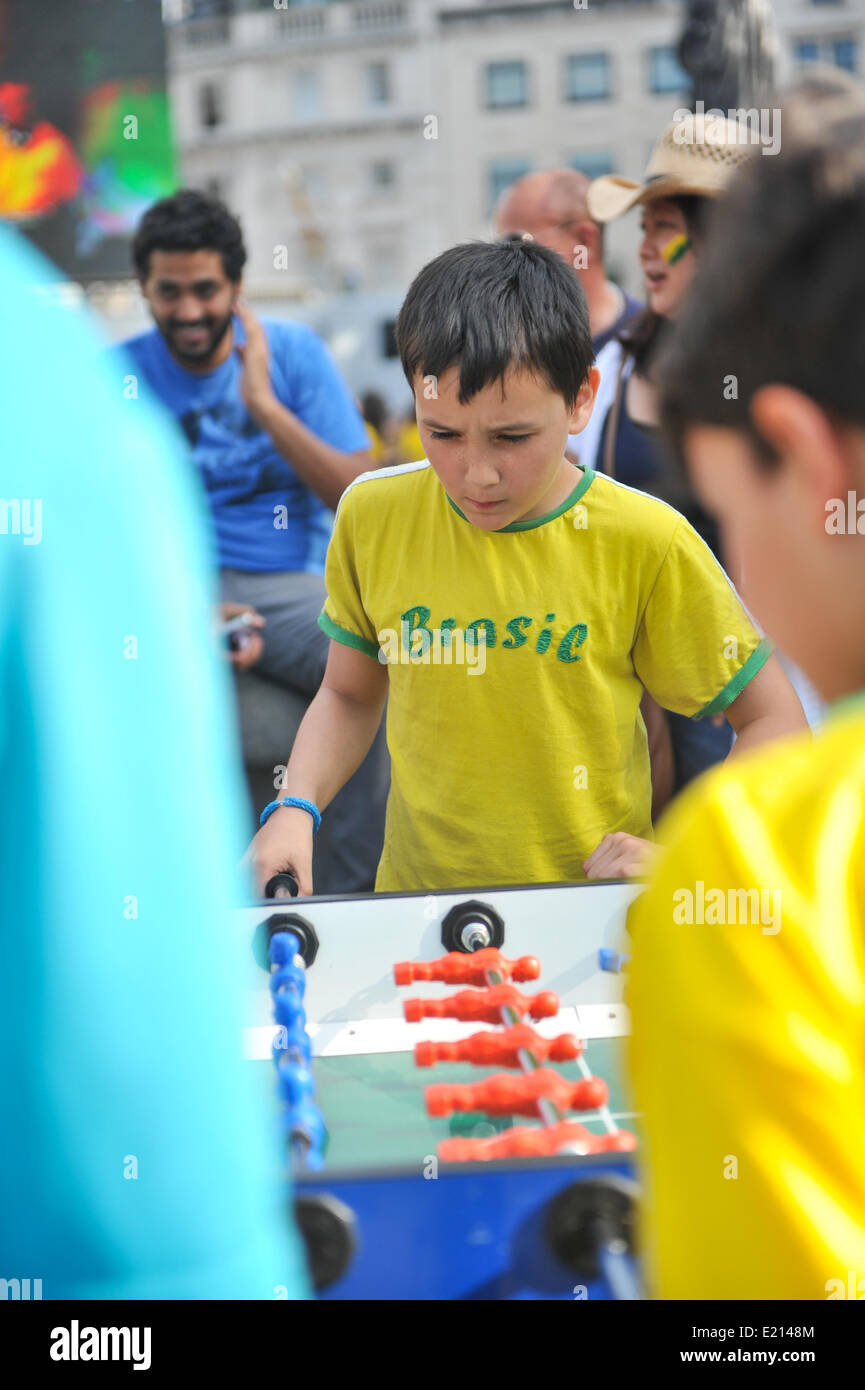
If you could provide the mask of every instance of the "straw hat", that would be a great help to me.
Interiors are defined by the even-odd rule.
[[[690,114],[665,128],[653,151],[642,183],[611,175],[594,179],[587,191],[587,204],[590,217],[598,223],[605,223],[622,215],[636,205],[657,199],[682,195],[714,197],[721,193],[734,171],[751,157],[755,148],[747,127],[724,117],[708,114],[698,117]]]

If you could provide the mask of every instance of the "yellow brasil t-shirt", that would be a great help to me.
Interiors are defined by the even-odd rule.
[[[330,637],[389,663],[387,733],[393,772],[376,891],[414,891],[584,879],[582,863],[606,833],[622,830],[650,838],[651,782],[645,729],[639,710],[643,684],[664,707],[691,716],[721,712],[765,662],[768,651],[712,553],[676,510],[605,477],[575,470],[575,490],[555,512],[490,533],[474,527],[451,501],[431,466],[425,461],[362,475],[349,486],[339,504],[325,569],[328,595],[319,623]]]
[[[687,792],[658,827],[666,848],[649,886],[629,912],[634,952],[628,989],[632,1018],[630,1068],[636,1105],[645,1113],[645,1245],[651,1293],[669,1299],[865,1299],[865,704],[830,717],[821,734],[782,740],[719,769]]]

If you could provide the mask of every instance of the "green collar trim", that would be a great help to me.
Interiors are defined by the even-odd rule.
[[[557,518],[565,513],[577,503],[584,496],[595,477],[594,469],[584,466],[582,470],[583,474],[572,493],[554,510],[538,518],[525,521],[516,521],[498,529],[494,534],[523,531],[539,527]],[[464,520],[469,520],[446,492],[447,500],[453,509]]]

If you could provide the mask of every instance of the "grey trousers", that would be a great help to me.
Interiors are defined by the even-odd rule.
[[[330,640],[316,623],[327,593],[322,576],[300,572],[251,572],[222,569],[222,599],[251,605],[266,618],[263,655],[253,671],[311,700],[318,689],[325,670]],[[383,844],[385,807],[390,781],[390,766],[383,719],[367,757],[324,812],[331,850],[326,867],[315,874],[315,893],[348,893],[372,891]]]

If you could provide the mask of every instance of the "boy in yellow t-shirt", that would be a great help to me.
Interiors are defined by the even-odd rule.
[[[778,157],[758,160],[729,193],[664,368],[665,420],[703,502],[719,519],[724,543],[743,560],[746,598],[758,618],[834,707],[818,737],[783,741],[712,773],[682,798],[658,830],[665,845],[649,887],[631,910],[634,953],[629,990],[632,1019],[631,1069],[636,1103],[646,1114],[645,1242],[650,1289],[667,1299],[865,1299],[865,397],[865,92],[840,76],[813,83],[784,109],[784,144]],[[718,386],[731,371],[738,376],[738,399],[726,398]]]
[[[640,700],[644,686],[662,705],[695,718],[724,712],[738,733],[738,750],[805,725],[798,699],[711,553],[680,514],[662,503],[574,465],[565,457],[567,438],[588,422],[597,386],[585,300],[578,279],[556,254],[530,241],[455,246],[422,269],[410,288],[396,327],[403,367],[414,388],[425,460],[360,476],[340,501],[327,562],[327,601],[319,622],[333,641],[323,683],[299,730],[283,784],[290,804],[272,803],[251,852],[259,880],[290,866],[304,894],[312,891],[312,833],[320,812],[359,765],[377,727],[387,695],[392,782],[376,889],[405,891],[616,876],[639,868],[651,848],[650,772]]]

